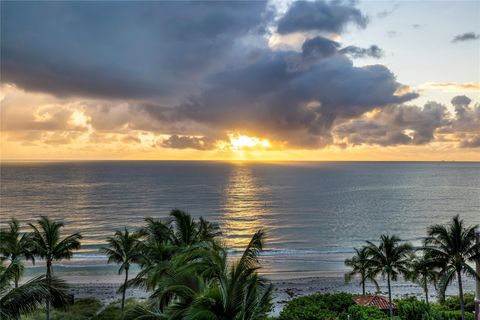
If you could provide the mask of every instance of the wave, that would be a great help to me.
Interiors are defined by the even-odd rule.
[[[262,256],[294,256],[317,255],[324,255],[347,254],[355,253],[352,249],[341,248],[337,249],[310,250],[294,249],[270,249],[264,250],[259,254]],[[102,254],[92,254],[78,253],[73,255],[73,260],[79,259],[84,260],[84,259],[99,260],[105,260],[108,258]],[[230,250],[226,252],[230,255],[235,256],[243,254],[243,250]]]
[[[313,250],[291,249],[270,249],[264,250],[259,254],[262,256],[276,255],[287,256],[320,255],[341,254],[349,254],[354,253],[354,249],[340,248],[338,249],[333,249]],[[235,255],[239,255],[243,253],[243,250],[234,250],[232,251],[228,251],[229,254]]]

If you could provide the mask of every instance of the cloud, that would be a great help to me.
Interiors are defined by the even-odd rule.
[[[205,137],[187,136],[172,135],[168,138],[160,142],[160,146],[167,148],[180,149],[187,149],[206,150],[210,150],[215,148],[215,142]]]
[[[331,56],[337,53],[340,46],[341,45],[337,42],[324,37],[318,36],[307,40],[303,43],[302,48],[303,57],[316,59],[319,58],[323,58]]]
[[[394,13],[399,7],[400,5],[399,3],[395,3],[392,8],[388,10],[384,10],[377,13],[377,18],[385,18],[390,15]]]
[[[140,3],[126,2],[121,5],[111,2],[93,4],[88,2],[14,2],[2,3],[2,26],[1,30],[2,46],[2,67],[1,74],[3,83],[14,83],[28,90],[47,92],[62,96],[83,96],[122,99],[176,99],[179,92],[192,92],[199,89],[199,84],[205,75],[223,68],[229,59],[236,58],[236,45],[241,39],[260,37],[264,31],[263,27],[266,2],[244,2],[177,2],[173,3],[149,2]]]
[[[364,58],[369,57],[378,59],[384,56],[384,54],[383,50],[376,45],[372,45],[368,48],[363,48],[355,46],[348,46],[344,48],[339,51],[340,53],[347,54],[353,57],[354,58]]]
[[[309,59],[313,59],[324,58],[332,56],[338,53],[348,55],[354,58],[364,58],[368,57],[375,58],[380,58],[384,55],[383,50],[376,45],[372,45],[367,48],[363,48],[355,46],[348,46],[344,48],[340,49],[340,44],[337,42],[321,36],[316,37],[311,39],[307,39],[302,46],[302,52],[305,58]]]
[[[480,104],[472,105],[470,98],[463,96],[457,96],[452,99],[452,103],[455,107],[455,114],[451,114],[445,106],[434,102],[429,102],[422,107],[403,105],[394,105],[381,109],[377,109],[360,117],[342,123],[334,128],[333,132],[336,142],[349,145],[375,145],[386,146],[409,145],[424,145],[429,143],[441,141],[455,143],[462,148],[475,148],[479,146],[480,128]]]
[[[476,92],[480,91],[480,82],[459,83],[457,82],[429,82],[424,84],[423,84],[418,88],[423,89],[439,89],[447,91],[451,91],[455,92],[462,91],[472,91]]]
[[[336,55],[314,61],[304,59],[305,53],[286,51],[279,52],[267,50],[254,62],[241,68],[222,72],[211,77],[208,82],[209,89],[197,97],[192,97],[189,102],[176,107],[170,115],[157,109],[143,108],[148,114],[159,119],[170,117],[177,119],[190,120],[218,130],[239,129],[253,132],[261,128],[262,134],[275,141],[284,141],[291,147],[317,148],[331,142],[330,130],[336,119],[349,119],[357,117],[375,108],[405,102],[417,97],[417,93],[396,94],[402,85],[397,82],[393,74],[384,66],[378,65],[355,67],[349,59],[341,55]]]
[[[336,127],[334,133],[339,139],[343,140],[352,145],[359,145],[363,144],[372,145],[390,146],[401,145],[423,145],[432,142],[437,129],[449,125],[449,121],[447,115],[447,108],[441,104],[430,102],[422,108],[416,106],[398,105],[392,106],[379,110],[371,117],[364,117],[360,119],[354,119]]]
[[[421,107],[403,105],[419,96],[397,81],[392,71],[380,64],[360,66],[354,64],[351,58],[381,58],[383,51],[376,45],[365,48],[348,45],[344,47],[327,36],[344,32],[348,25],[365,27],[368,18],[349,1],[294,2],[278,22],[278,32],[289,36],[291,32],[306,32],[295,49],[269,47],[268,28],[275,24],[264,2],[178,2],[167,4],[159,2],[117,4],[106,2],[94,4],[87,2],[2,2],[2,80],[16,85],[6,90],[2,105],[2,132],[8,132],[8,139],[30,143],[46,144],[111,145],[118,148],[175,149],[210,150],[231,131],[270,140],[273,149],[279,146],[287,148],[315,149],[335,144],[421,145],[436,141],[436,134],[447,136],[460,146],[474,146],[478,133],[480,108],[465,97],[454,97],[455,115],[448,115],[444,106],[433,103]],[[431,88],[448,88],[460,85],[474,90],[479,84],[432,83]]]
[[[451,101],[452,105],[456,106],[455,107],[464,109],[465,108],[471,103],[471,99],[464,95],[460,95],[462,96],[455,96]]]
[[[471,99],[465,96],[457,96],[452,99],[452,104],[455,108],[455,112],[456,116],[450,131],[456,133],[476,133],[480,134],[480,104],[471,105]]]
[[[455,36],[452,40],[453,43],[460,42],[475,40],[480,39],[480,34],[477,34],[473,32],[469,32]]]
[[[480,148],[480,135],[478,135],[470,139],[465,140],[460,143],[460,147],[465,148]]]
[[[342,1],[326,1],[320,0],[309,2],[311,1],[300,1],[292,2],[292,4],[286,13],[278,22],[277,32],[281,34],[285,34],[297,32],[316,31],[322,31],[334,33],[342,33],[348,24],[352,24],[364,29],[368,22],[368,18],[359,10],[350,3]]]

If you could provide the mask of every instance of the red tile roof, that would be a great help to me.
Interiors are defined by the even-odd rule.
[[[389,309],[389,303],[388,298],[382,296],[376,295],[368,295],[364,296],[359,296],[354,298],[355,303],[360,305],[373,306],[377,307],[378,309],[385,310]],[[391,306],[392,305],[393,309],[396,309],[396,305],[392,302]]]

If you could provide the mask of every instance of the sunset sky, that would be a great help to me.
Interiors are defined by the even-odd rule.
[[[480,160],[480,1],[357,1],[318,1],[222,2],[7,2],[1,1],[1,160],[56,159],[342,160]]]

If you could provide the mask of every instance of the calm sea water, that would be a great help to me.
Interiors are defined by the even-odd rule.
[[[41,215],[65,221],[67,232],[81,232],[84,236],[82,248],[71,260],[57,263],[56,271],[64,275],[81,276],[97,279],[116,274],[116,265],[107,266],[105,257],[98,252],[105,239],[118,228],[142,226],[144,217],[166,217],[172,208],[179,208],[220,223],[225,233],[225,241],[234,256],[242,249],[256,230],[265,229],[268,235],[267,249],[263,257],[265,265],[263,272],[274,278],[336,274],[344,270],[343,260],[352,254],[352,248],[360,246],[367,240],[375,241],[383,233],[397,234],[403,239],[419,244],[428,225],[446,221],[458,213],[469,224],[480,224],[480,163],[382,163],[324,162],[310,163],[303,162],[274,164],[258,163],[176,162],[154,162],[31,162],[1,163],[1,185],[0,226],[4,226],[9,217],[14,217],[23,222],[33,222]],[[41,272],[42,263],[28,270],[28,274]]]

